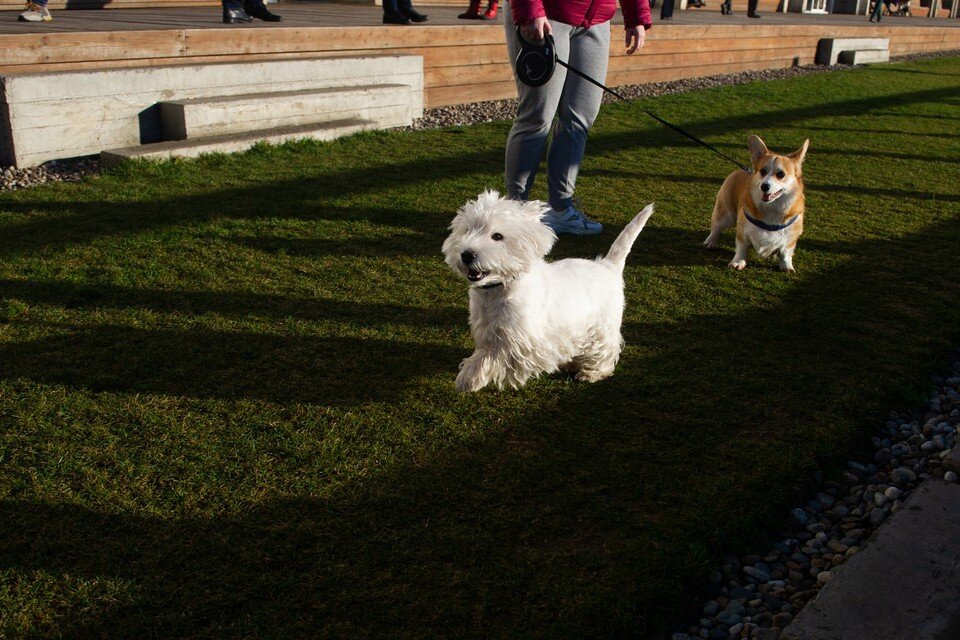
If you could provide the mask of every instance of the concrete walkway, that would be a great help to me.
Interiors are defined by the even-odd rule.
[[[783,631],[779,640],[960,640],[960,484],[932,478],[922,483],[904,504],[904,508],[891,516],[877,531],[862,550],[837,570],[835,576],[821,590],[816,599],[805,606],[793,623]],[[960,471],[960,447],[954,449],[943,465],[946,470]]]

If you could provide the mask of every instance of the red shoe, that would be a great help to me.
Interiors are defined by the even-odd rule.
[[[486,12],[484,14],[484,18],[487,20],[494,20],[498,14],[499,4],[499,0],[491,0],[488,5]]]

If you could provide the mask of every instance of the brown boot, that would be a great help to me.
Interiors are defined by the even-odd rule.
[[[463,19],[482,19],[480,12],[480,4],[481,0],[470,0],[470,4],[468,8],[465,12],[458,15],[458,18]]]

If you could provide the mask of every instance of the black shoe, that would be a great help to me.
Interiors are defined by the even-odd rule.
[[[751,18],[756,18],[758,19],[762,17],[760,14],[756,13],[751,13],[753,14],[748,14],[748,17]]]
[[[280,22],[283,20],[282,16],[270,12],[263,3],[255,4],[256,3],[244,2],[244,9],[248,16],[268,22]]]
[[[398,12],[386,11],[385,9],[383,16],[383,24],[389,24],[406,25],[410,24],[410,19]]]
[[[230,9],[224,8],[223,13],[223,23],[231,24],[240,23],[248,23],[252,21],[252,17],[245,12],[242,8],[236,8]]]
[[[401,10],[401,13],[406,17],[412,22],[417,23],[422,23],[428,21],[428,15],[421,14],[412,9],[407,10]]]

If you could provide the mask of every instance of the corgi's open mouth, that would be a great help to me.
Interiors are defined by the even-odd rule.
[[[763,202],[770,202],[776,199],[782,195],[783,189],[777,191],[772,193],[763,193],[761,197]]]
[[[478,282],[490,274],[488,271],[479,270],[470,268],[467,273],[467,277],[469,281],[474,282]]]

